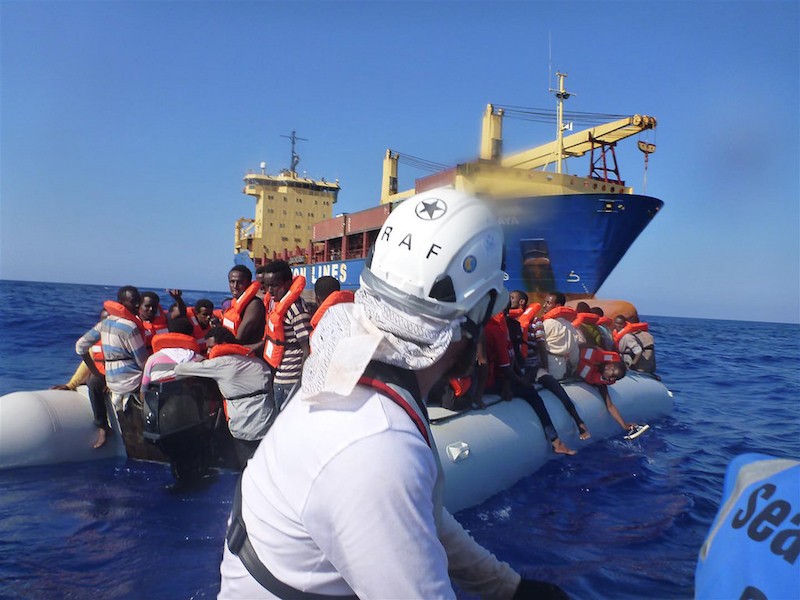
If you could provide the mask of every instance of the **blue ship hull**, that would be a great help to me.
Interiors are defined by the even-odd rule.
[[[572,298],[594,296],[639,235],[663,206],[663,202],[653,197],[631,194],[576,194],[511,198],[496,201],[497,212],[504,226],[505,233],[507,289],[522,289],[536,296],[557,289]],[[343,289],[355,290],[359,285],[359,278],[365,263],[364,258],[293,266],[293,273],[306,277],[307,289],[312,290],[315,281],[324,274],[338,278]]]

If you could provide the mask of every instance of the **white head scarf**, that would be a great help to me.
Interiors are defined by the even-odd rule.
[[[312,352],[304,366],[301,387],[305,401],[316,402],[322,399],[322,394],[347,395],[351,393],[370,361],[375,360],[406,369],[419,370],[427,367],[439,360],[451,343],[460,337],[460,326],[464,318],[447,321],[420,314],[412,314],[371,294],[363,288],[356,291],[354,303],[338,304],[327,310],[314,332],[311,342]]]

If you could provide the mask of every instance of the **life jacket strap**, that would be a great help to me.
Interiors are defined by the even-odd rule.
[[[243,399],[257,396],[263,394],[271,394],[273,388],[264,388],[253,392],[232,396],[226,397],[226,401],[231,401]]]

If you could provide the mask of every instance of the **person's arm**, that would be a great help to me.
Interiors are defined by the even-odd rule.
[[[102,376],[94,363],[90,353],[91,347],[101,341],[100,327],[100,323],[98,323],[80,338],[76,343],[76,353],[81,357],[82,361],[93,375]]]
[[[248,303],[245,309],[237,334],[237,339],[239,343],[251,349],[253,349],[263,342],[265,323],[265,308],[263,303],[259,298],[255,298]]]
[[[168,289],[167,291],[171,297],[175,300],[177,306],[181,317],[187,317],[187,311],[185,303],[182,297],[182,290],[178,289]]]
[[[85,383],[88,379],[91,373],[89,368],[82,360],[77,366],[76,370],[67,384],[51,386],[51,389],[75,391],[77,387]]]
[[[522,578],[507,563],[499,561],[495,556],[475,541],[463,528],[447,510],[443,510],[439,531],[439,537],[446,551],[450,576],[460,588],[469,593],[485,598],[502,599],[500,598],[513,598]]]

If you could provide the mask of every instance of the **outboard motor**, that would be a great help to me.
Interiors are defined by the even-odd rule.
[[[182,481],[199,478],[206,474],[214,458],[214,437],[222,402],[221,396],[214,381],[206,378],[194,377],[150,384],[144,389],[144,439],[158,447],[169,459],[175,480]],[[222,428],[227,429],[223,421]]]

